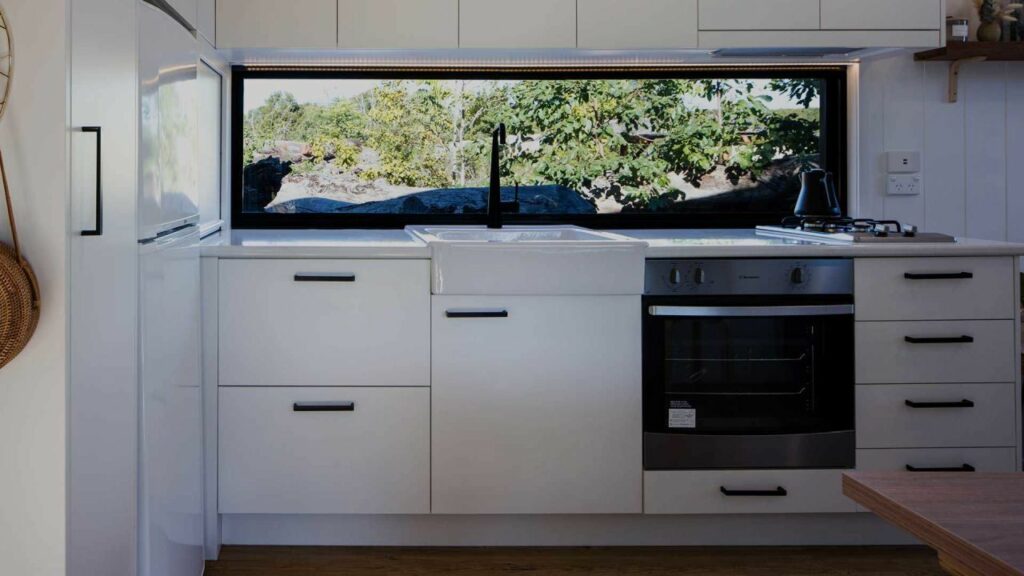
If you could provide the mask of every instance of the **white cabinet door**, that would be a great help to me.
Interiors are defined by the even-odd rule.
[[[216,46],[216,0],[199,0],[197,30],[211,45]]]
[[[441,49],[458,47],[459,0],[338,0],[338,47],[348,49]]]
[[[681,49],[697,47],[697,0],[578,0],[578,47],[590,49]]]
[[[818,30],[820,23],[820,5],[818,0],[700,0],[699,15],[700,30]]]
[[[434,513],[477,514],[640,513],[642,508],[641,298],[632,296],[549,297],[439,296],[433,298],[432,375],[432,508]],[[448,314],[478,315],[491,317],[452,317]]]
[[[216,19],[218,48],[335,48],[337,44],[337,0],[292,0],[288,3],[277,0],[217,0],[217,15]]]
[[[512,2],[505,0],[460,0],[459,28],[460,48],[576,48],[576,0],[519,0]]]
[[[180,16],[186,20],[190,27],[196,28],[198,23],[199,5],[199,0],[165,0]]]
[[[425,260],[222,260],[220,270],[220,386],[429,386],[430,328],[429,262]]]
[[[429,388],[219,388],[219,509],[220,513],[311,514],[428,514],[430,493]]]
[[[851,30],[939,30],[943,24],[942,0],[821,0],[821,25],[822,29]]]

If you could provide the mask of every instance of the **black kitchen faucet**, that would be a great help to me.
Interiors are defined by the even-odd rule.
[[[506,211],[517,213],[520,207],[518,199],[518,184],[516,188],[515,202],[501,202],[500,166],[501,148],[506,145],[506,126],[501,122],[492,133],[491,167],[489,192],[487,206],[488,228],[495,229],[502,229],[502,214]]]

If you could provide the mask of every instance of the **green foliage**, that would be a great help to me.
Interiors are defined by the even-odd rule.
[[[681,180],[697,188],[712,174],[721,173],[735,185],[744,177],[756,177],[781,159],[796,159],[799,165],[813,163],[819,152],[820,111],[812,107],[821,99],[821,81],[813,79],[775,79],[766,83],[740,79],[654,79],[650,80],[528,80],[513,82],[386,80],[362,95],[325,105],[299,104],[291,94],[276,92],[260,107],[245,115],[244,140],[246,163],[279,140],[302,141],[310,146],[309,160],[292,167],[301,173],[329,161],[341,171],[356,168],[364,146],[379,157],[379,161],[359,168],[362,179],[384,179],[391,184],[421,187],[479,186],[487,181],[491,131],[500,121],[508,124],[510,145],[503,159],[503,177],[522,184],[559,184],[579,191],[595,205],[608,198],[633,210],[662,210],[685,199],[673,183]],[[772,104],[778,96],[797,107],[783,110]]]

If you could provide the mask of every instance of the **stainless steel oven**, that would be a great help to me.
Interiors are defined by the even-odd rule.
[[[649,260],[647,265],[644,307],[644,469],[853,468],[855,461],[854,407],[854,322],[852,261],[840,259],[792,260],[773,259],[733,260]]]

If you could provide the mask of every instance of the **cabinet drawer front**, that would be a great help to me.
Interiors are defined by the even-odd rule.
[[[917,259],[856,259],[855,264],[855,295],[857,319],[875,321],[903,320],[978,319],[1011,319],[1015,318],[1013,263],[1011,258],[921,258]]]
[[[1015,403],[1014,384],[913,384],[896,385],[858,386],[856,392],[856,428],[858,448],[994,447],[1016,446]]]
[[[460,0],[459,27],[460,48],[576,48],[576,0],[519,0],[512,2],[505,0]]]
[[[220,513],[313,514],[339,513],[372,514],[417,514],[429,512],[429,389],[421,388],[221,388],[219,392],[219,507]]]
[[[1015,381],[1014,321],[999,321],[870,322],[858,322],[855,329],[856,365],[856,379],[858,383],[867,383],[1010,382]]]
[[[754,2],[747,0],[701,0],[699,8],[699,30],[817,30],[820,24],[820,9],[819,0],[761,0]]]
[[[338,0],[338,47],[344,49],[441,49],[458,47],[458,0]]]
[[[882,30],[939,30],[943,23],[941,0],[821,0],[821,25],[823,29]]]
[[[580,48],[593,49],[681,49],[697,47],[697,0],[578,0],[578,44]]]
[[[855,512],[855,504],[841,493],[841,470],[765,470],[761,471],[661,471],[644,473],[644,514],[726,514]]]
[[[423,261],[307,260],[222,260],[220,265],[219,320],[220,385],[225,386],[429,386],[429,262]]]
[[[919,472],[944,471],[993,473],[998,472],[1012,472],[1016,470],[1015,448],[937,448],[915,449],[857,449],[857,469],[863,471],[909,471],[908,467]]]
[[[292,0],[286,5],[279,0],[217,0],[217,32],[218,48],[335,48],[337,44],[337,0]]]

